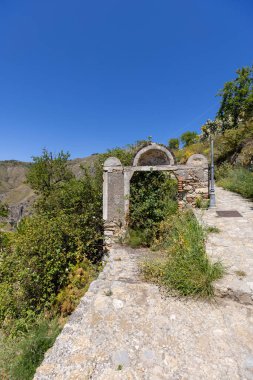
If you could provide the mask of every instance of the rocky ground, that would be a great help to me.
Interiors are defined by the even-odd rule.
[[[218,297],[213,303],[194,300],[187,300],[164,296],[157,286],[143,282],[139,274],[138,265],[145,252],[122,247],[115,247],[111,250],[105,269],[93,283],[57,339],[55,344],[48,352],[42,364],[37,370],[34,380],[89,380],[131,380],[220,380],[253,379],[253,306],[241,300]],[[211,237],[207,244],[213,245],[213,251],[224,252],[224,260],[230,257],[230,264],[236,263],[231,272],[236,268],[247,271],[247,277],[239,281],[251,282],[250,274],[252,268],[250,259],[251,251],[243,250],[247,246],[251,247],[248,227],[252,217],[250,212],[251,204],[247,203],[244,216],[249,222],[229,222],[240,234],[236,244],[237,250],[232,249],[235,242],[225,249],[226,244],[220,245],[224,239],[230,243],[230,238],[222,228],[227,222],[217,219],[223,235],[217,234],[215,240]],[[202,216],[206,223],[213,225],[216,217],[213,213],[209,220],[206,213]],[[233,260],[232,255],[238,255],[238,246],[241,257]],[[218,190],[220,197],[227,195]],[[247,263],[243,266],[244,261],[243,256],[244,252]],[[229,274],[223,281],[229,281]],[[230,236],[235,240],[235,232]],[[247,232],[241,233],[245,226]],[[217,243],[218,235],[221,240]],[[237,208],[233,202],[233,208]]]

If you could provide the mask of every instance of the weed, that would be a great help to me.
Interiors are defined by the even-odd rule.
[[[131,248],[135,248],[144,247],[148,246],[150,242],[152,239],[151,237],[152,233],[150,230],[146,229],[142,230],[138,229],[134,230],[135,229],[129,229],[125,238],[125,243],[131,247]]]
[[[245,272],[241,270],[236,270],[235,273],[238,277],[245,277],[247,275],[246,272]]]
[[[6,338],[4,342],[4,348],[1,349],[0,354],[0,370],[1,378],[5,379],[20,380],[29,380],[33,378],[36,369],[43,359],[45,353],[53,344],[60,331],[59,325],[56,320],[51,321],[43,320],[44,321],[39,321],[25,334],[15,340]]]
[[[195,207],[198,208],[203,209],[207,209],[209,206],[209,201],[208,199],[204,199],[202,196],[198,196],[195,201]]]
[[[226,189],[240,194],[244,197],[246,198],[253,199],[253,173],[250,171],[244,168],[235,168],[231,167],[230,169],[227,169],[225,177],[219,179],[217,183],[221,186]]]
[[[210,262],[205,250],[205,231],[200,225],[191,211],[179,212],[160,224],[160,235],[154,243],[155,248],[165,251],[165,259],[161,261],[154,260],[143,264],[142,269],[142,273],[147,280],[163,285],[167,288],[169,292],[176,293],[183,296],[200,296],[204,298],[210,297],[214,295],[214,291],[212,283],[213,281],[222,277],[225,272],[220,262],[212,263]]]
[[[112,296],[113,292],[112,293],[111,289],[106,290],[104,293],[106,296]]]
[[[221,231],[218,227],[214,226],[207,226],[206,228],[205,226],[205,231],[208,233],[220,233]]]
[[[123,365],[119,364],[117,368],[118,372],[119,371],[123,369]]]

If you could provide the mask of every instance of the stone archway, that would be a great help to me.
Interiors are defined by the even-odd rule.
[[[206,198],[208,197],[208,162],[205,156],[199,154],[195,154],[190,157],[185,165],[176,165],[174,156],[170,150],[163,146],[151,142],[149,145],[139,150],[135,156],[133,162],[133,166],[122,166],[120,160],[114,157],[108,158],[104,163],[103,186],[103,217],[105,221],[105,236],[112,237],[117,229],[125,229],[127,217],[129,210],[130,184],[131,177],[135,171],[168,171],[173,172],[178,181],[178,205],[180,208],[187,207],[194,207],[196,198],[201,195]]]
[[[134,167],[139,166],[149,166],[170,165],[174,165],[175,162],[174,157],[170,150],[164,146],[153,143],[149,145],[140,149],[137,153],[134,158],[133,165]]]

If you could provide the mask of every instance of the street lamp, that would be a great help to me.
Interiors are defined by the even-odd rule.
[[[214,183],[214,153],[213,138],[211,135],[210,143],[211,159],[210,184],[210,203],[209,208],[216,208],[216,201]]]

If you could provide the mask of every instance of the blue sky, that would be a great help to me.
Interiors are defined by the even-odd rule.
[[[253,64],[253,0],[120,0],[45,0],[41,1],[27,0],[0,0],[0,159],[16,159],[29,161],[32,155],[40,155],[43,146],[54,152],[69,151],[72,157],[81,157],[152,136],[154,141],[164,143],[171,137],[176,137],[186,130],[198,130],[207,118],[213,118],[218,108],[219,100],[215,95],[225,82],[233,78],[236,68]]]

